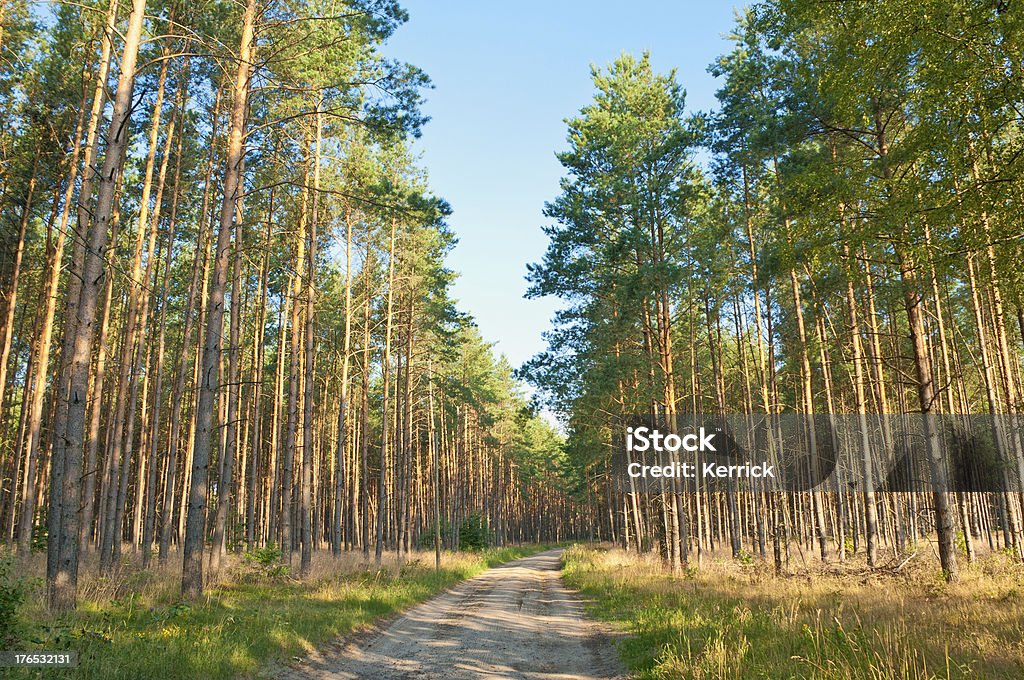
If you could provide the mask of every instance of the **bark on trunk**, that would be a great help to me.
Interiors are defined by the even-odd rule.
[[[115,187],[129,139],[131,106],[135,72],[147,0],[134,0],[129,18],[112,116],[108,130],[106,153],[100,173],[96,205],[91,221],[80,213],[80,224],[89,223],[84,256],[74,335],[71,341],[69,389],[66,399],[66,428],[63,442],[55,442],[51,460],[51,483],[61,487],[60,499],[61,517],[56,535],[49,538],[59,542],[57,549],[48,555],[48,559],[56,559],[58,566],[48,589],[50,607],[59,610],[73,609],[76,604],[82,472],[86,400],[97,303],[103,282],[103,263],[111,218],[113,214]]]
[[[233,102],[224,176],[224,190],[214,262],[214,270],[207,303],[205,343],[197,409],[197,421],[195,434],[184,541],[184,556],[182,578],[182,596],[188,598],[198,597],[203,591],[203,547],[205,542],[210,448],[214,434],[213,413],[219,385],[217,369],[220,359],[224,299],[233,220],[241,191],[241,175],[245,146],[245,123],[252,55],[256,4],[255,0],[248,0],[243,17],[239,55],[233,93]]]

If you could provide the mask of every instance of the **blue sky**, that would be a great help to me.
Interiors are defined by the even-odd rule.
[[[606,65],[623,52],[648,52],[659,72],[675,68],[690,110],[714,109],[715,80],[705,71],[708,64],[731,47],[723,36],[732,28],[736,2],[713,0],[702,2],[586,2],[561,0],[505,2],[430,0],[405,0],[411,20],[394,35],[384,52],[422,68],[432,78],[435,88],[428,92],[425,113],[432,117],[416,147],[429,174],[434,192],[448,200],[455,210],[449,223],[460,240],[448,263],[460,276],[453,290],[461,308],[474,316],[484,337],[516,367],[546,346],[541,335],[559,304],[556,299],[524,300],[526,263],[540,261],[545,250],[543,204],[557,196],[562,169],[553,154],[566,147],[564,121],[591,100],[590,64]]]

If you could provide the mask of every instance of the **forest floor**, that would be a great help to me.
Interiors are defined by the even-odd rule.
[[[928,678],[1024,678],[1024,572],[1004,554],[994,553],[963,567],[960,583],[946,585],[939,576],[938,565],[923,557],[912,559],[901,569],[869,570],[861,563],[810,565],[790,574],[776,576],[771,566],[758,560],[706,559],[702,568],[676,577],[655,558],[641,557],[615,549],[573,547],[565,552],[563,572],[567,583],[589,599],[589,612],[630,634],[619,644],[621,654],[637,678],[809,678],[834,680],[857,678],[917,680]]]
[[[433,552],[414,553],[401,564],[395,554],[386,554],[380,567],[363,561],[361,553],[346,553],[335,559],[328,553],[314,555],[311,573],[302,579],[232,556],[222,578],[201,601],[188,603],[180,601],[180,558],[143,572],[129,557],[112,576],[99,577],[91,564],[81,579],[78,612],[56,616],[46,611],[42,578],[27,579],[29,595],[19,612],[16,648],[23,651],[77,650],[80,663],[76,670],[4,670],[12,680],[27,678],[73,678],[85,680],[196,680],[224,680],[257,676],[262,670],[304,657],[329,641],[359,631],[497,565],[543,550],[547,546],[526,546],[471,553],[444,553],[440,572],[435,572]],[[45,554],[16,562],[14,573],[41,575],[45,570]]]
[[[415,678],[425,680],[457,680],[479,678],[594,680],[624,677],[624,670],[613,645],[609,627],[586,618],[578,594],[565,588],[559,575],[561,550],[553,550],[497,566],[412,609],[388,623],[376,633],[361,640],[341,640],[300,662],[267,676],[282,680],[357,680],[361,678]]]

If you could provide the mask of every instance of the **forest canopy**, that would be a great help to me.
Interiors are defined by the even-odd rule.
[[[677,72],[656,73],[648,55],[625,55],[593,71],[594,100],[569,119],[561,193],[547,204],[549,246],[541,262],[529,266],[530,296],[555,295],[564,301],[543,351],[522,369],[568,428],[568,460],[588,482],[590,503],[607,505],[599,533],[642,551],[655,550],[679,569],[723,544],[734,554],[773,552],[777,570],[788,560],[790,540],[817,547],[824,561],[864,551],[871,567],[884,549],[900,555],[920,539],[935,536],[943,573],[955,581],[958,559],[972,560],[983,544],[1024,558],[1020,493],[952,493],[943,475],[950,450],[928,418],[919,436],[927,453],[935,493],[874,493],[871,446],[893,450],[907,435],[880,418],[876,437],[862,439],[864,486],[829,484],[798,494],[775,494],[753,486],[712,493],[696,482],[611,493],[612,414],[654,414],[669,421],[685,415],[841,414],[866,419],[874,414],[990,414],[998,418],[962,422],[966,435],[991,441],[1007,464],[1007,489],[1018,489],[1024,474],[1020,425],[1024,291],[1021,212],[1024,91],[1023,15],[1004,2],[763,0],[738,13],[729,50],[707,68],[719,81],[716,110],[690,113]],[[812,450],[823,448],[829,433],[810,424],[803,434]]]
[[[51,606],[73,608],[81,555],[98,553],[100,574],[120,562],[125,551],[147,564],[183,554],[182,592],[195,597],[220,572],[226,553],[280,545],[284,562],[306,573],[314,550],[373,552],[378,564],[384,549],[407,553],[424,541],[458,549],[462,524],[477,526],[482,543],[555,539],[580,522],[557,467],[560,437],[528,407],[521,386],[450,295],[455,275],[444,262],[456,239],[446,223],[452,208],[434,193],[409,144],[426,122],[420,103],[431,81],[417,67],[386,57],[381,48],[408,17],[394,0],[288,2],[120,0],[38,4],[16,0],[0,3],[0,465],[0,540],[25,552],[45,549]]]

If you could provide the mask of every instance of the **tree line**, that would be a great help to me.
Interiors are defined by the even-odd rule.
[[[656,550],[678,570],[721,548],[738,557],[758,555],[785,570],[793,550],[838,562],[859,554],[873,567],[935,549],[946,579],[958,578],[958,563],[993,549],[1024,559],[1020,483],[1024,465],[1017,415],[1021,408],[1024,313],[1020,176],[1024,101],[1024,22],[1019,7],[989,2],[763,0],[737,15],[729,50],[708,67],[719,83],[716,111],[689,114],[676,72],[656,73],[648,56],[624,55],[607,67],[593,69],[594,100],[568,121],[568,148],[558,155],[566,173],[560,195],[546,206],[550,243],[543,261],[530,266],[531,296],[553,295],[565,300],[546,350],[522,369],[567,424],[569,457],[578,474],[580,498],[594,509],[598,534],[636,550]],[[933,491],[876,491],[875,486],[819,486],[805,492],[780,494],[763,490],[684,488],[676,479],[651,495],[617,486],[609,462],[613,434],[606,413],[698,414],[993,414],[985,434],[1004,455],[1012,483],[1004,491],[959,491],[939,482]],[[927,417],[923,436],[933,481],[941,482],[948,453]],[[886,450],[899,444],[883,418],[880,436]]]
[[[415,67],[386,58],[380,48],[408,16],[391,0],[301,2],[101,0],[40,6],[17,0],[0,3],[0,471],[0,540],[23,551],[46,550],[49,604],[58,609],[74,607],[83,555],[96,553],[101,574],[137,555],[144,567],[182,554],[182,594],[193,598],[221,571],[227,552],[275,545],[304,574],[315,550],[358,550],[380,562],[384,550],[458,548],[465,526],[496,542],[556,540],[579,531],[584,511],[564,489],[566,467],[557,433],[529,407],[505,359],[497,357],[449,295],[454,275],[443,262],[456,241],[445,222],[451,208],[432,193],[408,146],[425,121],[419,106],[430,80]]]

